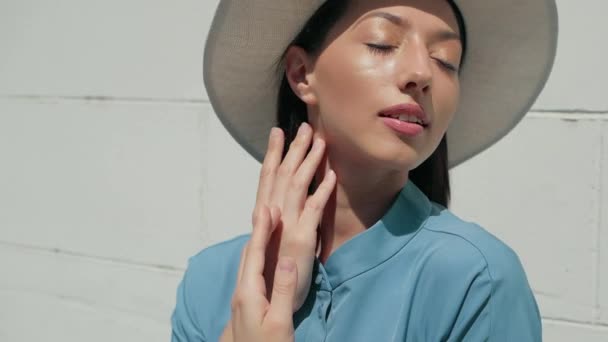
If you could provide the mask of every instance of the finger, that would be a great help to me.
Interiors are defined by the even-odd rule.
[[[283,217],[288,221],[293,219],[298,220],[304,206],[305,201],[308,196],[308,189],[320,163],[323,159],[325,148],[325,142],[320,138],[316,138],[313,143],[312,150],[303,162],[291,180],[289,191],[287,192],[283,209]]]
[[[241,252],[241,255],[239,265],[238,273],[237,284],[240,284],[242,277],[244,265],[245,257],[247,252],[248,242],[246,242]]]
[[[243,268],[242,280],[239,284],[238,293],[239,312],[240,318],[248,322],[256,322],[261,323],[264,316],[264,307],[268,304],[265,280],[263,272],[265,261],[265,253],[266,247],[270,238],[271,224],[270,210],[266,206],[262,206],[259,216],[248,243]]]
[[[277,127],[273,127],[270,134],[267,151],[260,171],[259,181],[256,199],[256,207],[253,212],[252,223],[254,226],[260,205],[270,205],[269,201],[271,194],[275,177],[279,166],[281,162],[284,143],[284,135],[282,130]]]
[[[335,173],[333,170],[329,170],[314,194],[307,199],[299,222],[306,227],[317,227],[322,217],[325,206],[335,187],[337,178]]]
[[[271,205],[275,205],[281,208],[283,207],[285,194],[291,178],[302,162],[309,146],[312,136],[312,128],[306,123],[302,123],[299,129],[295,140],[290,145],[289,149],[285,158],[278,169],[271,197]]]
[[[297,275],[297,269],[295,261],[296,260],[291,257],[284,256],[280,258],[276,268],[272,294],[270,302],[270,307],[266,316],[265,320],[269,319],[274,322],[286,321],[286,324],[293,324],[292,319],[294,311],[294,306],[296,293]]]
[[[243,282],[248,289],[260,293],[264,293],[265,289],[263,281],[263,272],[265,260],[265,255],[266,247],[270,238],[272,228],[271,225],[271,221],[270,212],[266,206],[263,206],[258,217],[256,224],[253,229],[245,257],[243,275]],[[260,286],[260,280],[262,280],[262,286]]]
[[[274,229],[278,224],[282,216],[281,210],[277,207],[276,206],[272,206],[270,209],[271,227],[272,228]]]

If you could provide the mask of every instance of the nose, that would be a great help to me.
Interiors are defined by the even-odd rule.
[[[414,92],[419,96],[429,92],[432,84],[432,70],[428,53],[426,46],[418,42],[411,42],[403,51],[403,55],[400,59],[399,86],[402,92],[410,93]]]

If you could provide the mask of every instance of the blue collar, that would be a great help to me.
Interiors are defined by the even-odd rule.
[[[409,242],[431,213],[432,205],[426,195],[412,182],[407,182],[382,218],[368,229],[356,235],[333,252],[324,265],[316,258],[315,267],[318,271],[317,277],[321,276],[329,281],[328,283],[317,278],[317,283],[322,289],[329,290],[334,289],[344,282],[358,275],[366,272],[379,265],[392,257]]]

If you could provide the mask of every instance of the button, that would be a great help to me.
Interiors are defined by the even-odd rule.
[[[315,282],[316,285],[320,285],[322,282],[323,278],[322,274],[318,274],[316,277]]]

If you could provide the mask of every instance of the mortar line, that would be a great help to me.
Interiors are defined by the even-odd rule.
[[[119,264],[157,271],[167,271],[170,273],[181,273],[186,269],[170,265],[154,264],[148,264],[125,259],[117,258],[86,254],[84,253],[57,248],[32,245],[21,243],[5,241],[0,240],[0,246],[6,246],[14,248],[19,248],[27,250],[40,252],[57,255],[61,255],[79,258],[88,260]]]
[[[195,98],[158,98],[148,97],[126,96],[98,95],[50,95],[28,94],[0,94],[0,99],[19,99],[42,100],[55,100],[78,101],[96,101],[101,102],[110,101],[133,102],[147,102],[176,103],[209,103],[209,99]],[[543,108],[532,108],[527,112],[532,113],[554,113],[575,114],[579,113],[588,114],[608,114],[608,109],[593,109],[573,108],[569,109],[565,108],[557,108],[553,109]]]
[[[201,176],[201,182],[198,189],[198,204],[200,212],[199,214],[200,224],[197,231],[200,237],[201,241],[208,241],[209,237],[208,230],[208,215],[207,204],[205,200],[209,187],[208,184],[208,168],[206,164],[209,160],[208,135],[209,137],[209,121],[205,114],[199,113],[198,116],[199,142],[199,168],[198,172]]]
[[[559,119],[576,121],[580,120],[583,121],[608,121],[608,113],[576,113],[554,112],[536,112],[532,111],[523,118],[530,117],[534,118],[553,119]]]
[[[208,99],[181,98],[159,98],[137,97],[127,97],[95,95],[71,96],[32,95],[21,94],[5,95],[0,95],[0,99],[11,100],[26,100],[39,101],[54,102],[99,103],[111,102],[118,103],[143,103],[166,104],[209,104]]]
[[[543,317],[542,320],[543,322],[556,323],[572,326],[584,328],[592,328],[607,329],[608,331],[608,324],[598,323],[586,323],[568,319],[556,318],[547,318]]]
[[[572,114],[576,113],[597,114],[608,114],[608,110],[604,109],[596,110],[584,109],[580,108],[568,109],[537,109],[533,108],[529,110],[531,111],[529,112],[549,113],[572,113]]]
[[[114,305],[108,305],[108,303],[95,302],[84,297],[80,297],[73,295],[68,295],[28,289],[14,289],[0,288],[0,293],[4,293],[16,295],[25,294],[37,296],[41,296],[74,305],[85,307],[90,310],[105,310],[125,314],[162,323],[165,323],[158,318],[148,312],[119,307]]]
[[[600,275],[602,256],[601,244],[603,219],[603,204],[604,200],[603,196],[604,188],[604,170],[605,166],[604,150],[605,149],[604,140],[603,123],[600,127],[599,165],[598,199],[598,210],[597,217],[598,217],[595,246],[596,250],[595,271],[594,307],[593,318],[594,323],[596,322],[600,322],[601,318],[600,292],[601,280],[601,275]]]

